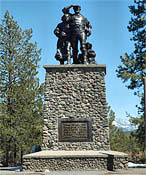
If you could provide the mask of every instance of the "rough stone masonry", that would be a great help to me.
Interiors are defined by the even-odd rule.
[[[105,79],[106,69],[105,65],[98,65],[94,64],[86,65],[74,65],[46,66],[43,67],[46,69],[45,92],[44,117],[43,140],[42,151],[26,155],[24,157],[23,165],[24,171],[43,171],[50,170],[48,171],[64,170],[68,171],[77,170],[93,170],[106,169],[111,170],[120,169],[124,169],[128,167],[128,161],[127,154],[113,151],[110,151],[109,136],[109,128],[107,114],[107,107],[106,96]]]
[[[42,150],[71,150],[73,151],[78,150],[110,150],[109,141],[109,130],[107,114],[106,90],[105,85],[105,79],[106,69],[105,65],[99,65],[93,64],[91,65],[71,65],[49,66],[43,66],[46,70],[45,89],[44,120],[43,137],[43,141]],[[68,140],[69,137],[73,139]]]

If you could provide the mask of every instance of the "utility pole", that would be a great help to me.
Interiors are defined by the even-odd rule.
[[[144,128],[145,132],[145,142],[144,146],[145,160],[145,164],[146,162],[146,77],[144,77],[144,126],[145,130]]]

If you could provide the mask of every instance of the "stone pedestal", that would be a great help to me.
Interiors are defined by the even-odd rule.
[[[42,149],[45,150],[105,150],[109,150],[109,130],[107,114],[107,106],[106,97],[105,80],[104,80],[106,69],[105,65],[65,65],[61,66],[43,66],[46,70],[46,80],[45,78],[46,86],[45,96],[44,119],[44,123],[43,142]]]
[[[127,169],[128,167],[128,161],[127,154],[117,152],[113,151],[43,151],[39,152],[27,155],[24,156],[24,167],[23,165],[24,170],[34,171],[41,172],[48,170],[51,171],[72,171],[81,170],[79,171],[88,170],[106,170]]]
[[[106,93],[105,82],[106,66],[93,64],[94,65],[70,65],[48,66],[43,66],[46,70],[45,87],[44,121],[43,136],[42,152],[32,154],[24,156],[24,168],[29,170],[34,169],[44,171],[44,169],[55,170],[74,170],[81,169],[85,170],[96,169],[110,169],[125,168],[127,165],[127,155],[113,152],[109,152],[110,148],[109,139],[109,127],[107,115],[107,110]],[[35,167],[43,167],[39,169]]]

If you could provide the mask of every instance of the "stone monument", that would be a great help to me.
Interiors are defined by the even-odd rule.
[[[53,66],[44,66],[46,71],[45,86],[44,118],[43,138],[42,151],[24,156],[24,170],[42,171],[49,170],[49,171],[62,170],[87,170],[108,169],[110,170],[126,168],[128,162],[126,154],[113,151],[110,151],[109,134],[109,127],[107,113],[106,90],[105,81],[106,69],[106,65],[96,64],[95,59],[96,54],[92,49],[92,43],[86,42],[87,36],[91,35],[91,24],[84,16],[79,13],[81,9],[79,5],[73,5],[66,7],[62,10],[64,14],[62,18],[63,23],[59,23],[54,32],[58,38],[57,47],[57,51],[55,58],[60,61],[61,65]],[[80,55],[78,52],[78,42],[80,42],[81,50]],[[68,10],[73,7],[75,13],[71,14]],[[73,56],[73,64],[71,64],[71,59]],[[67,61],[66,65],[62,64]]]

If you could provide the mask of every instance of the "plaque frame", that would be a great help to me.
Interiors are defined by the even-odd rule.
[[[70,118],[59,118],[58,121],[58,141],[61,142],[92,142],[92,122],[91,118],[83,118],[85,119],[81,118],[76,119]],[[65,123],[69,124],[74,123],[86,123],[87,125],[87,137],[85,138],[79,138],[75,137],[69,138],[64,138],[63,135],[63,124]]]

